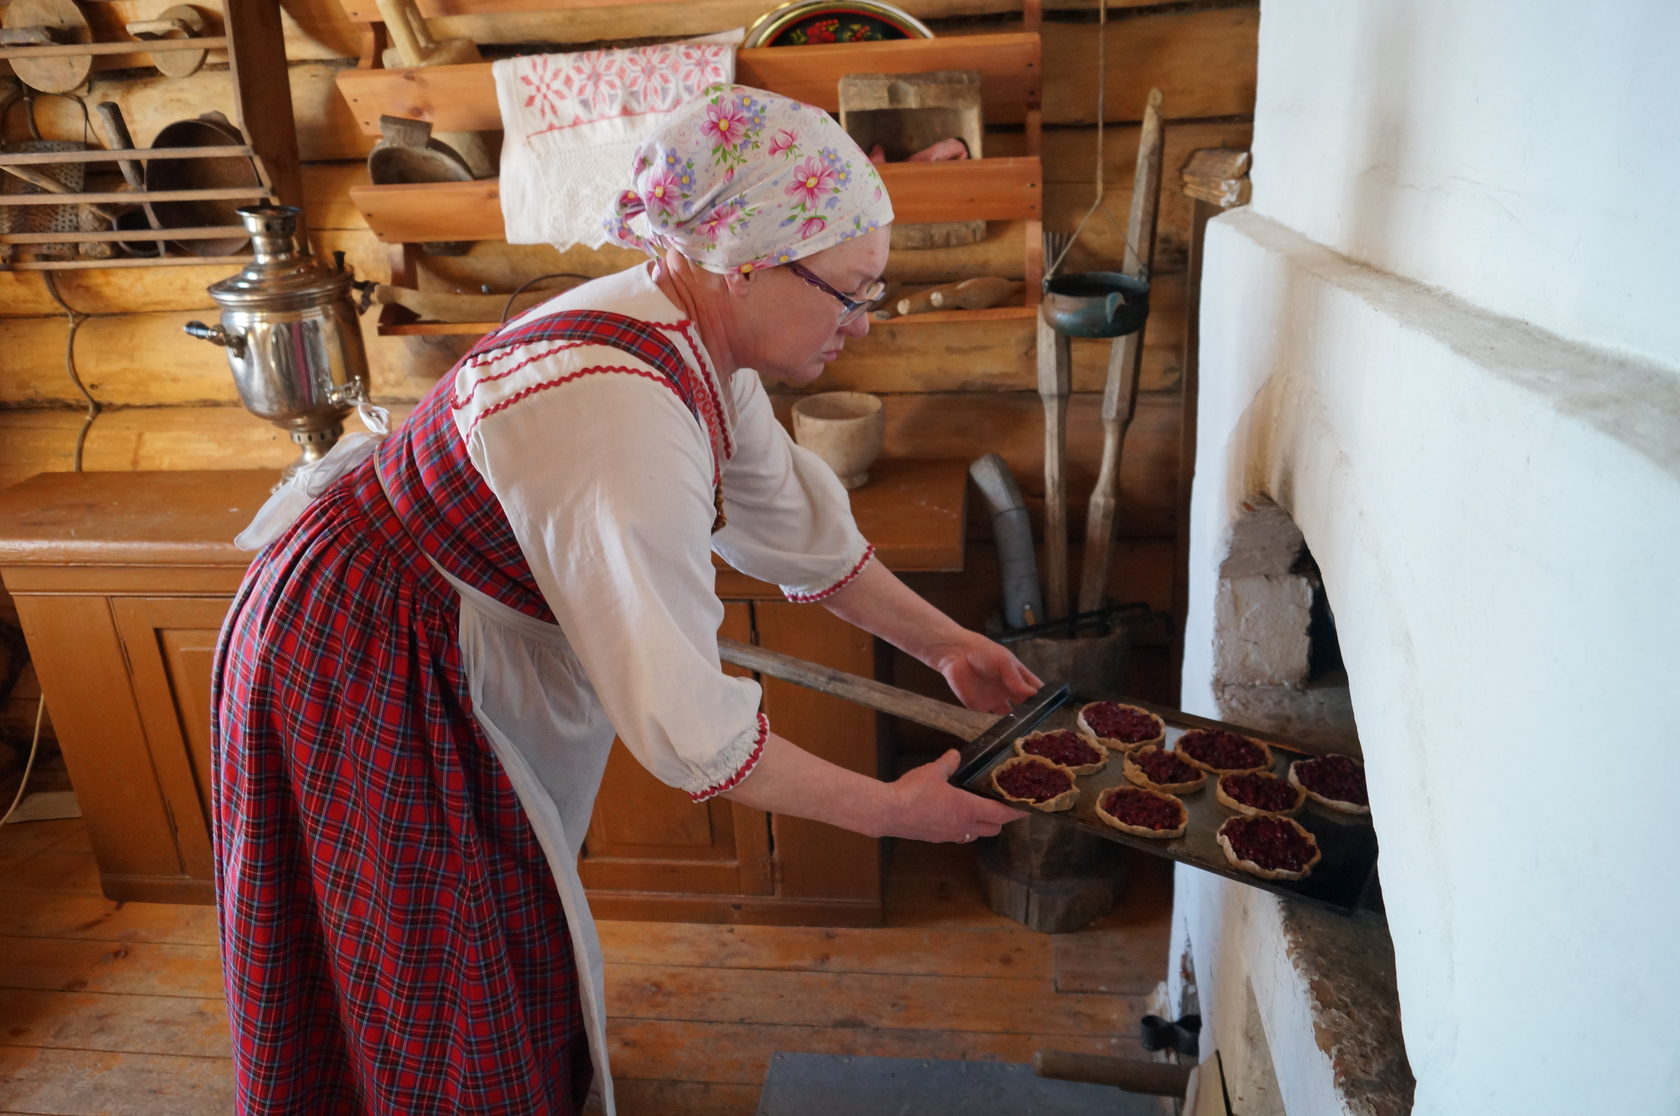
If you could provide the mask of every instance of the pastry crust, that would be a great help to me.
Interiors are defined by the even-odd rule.
[[[1103,770],[1109,759],[1109,751],[1098,738],[1085,732],[1075,732],[1071,730],[1052,730],[1030,733],[1016,740],[1013,746],[1015,753],[1020,756],[1037,755],[1027,749],[1028,744],[1033,740],[1055,735],[1060,732],[1071,732],[1083,742],[1094,749],[1098,757],[1095,762],[1084,764],[1059,764],[1066,767],[1076,775],[1087,775]]]
[[[1217,775],[1268,770],[1272,764],[1272,754],[1268,745],[1261,741],[1242,734],[1232,733],[1228,735],[1236,736],[1259,749],[1261,762],[1251,765],[1239,767],[1219,767],[1198,759],[1183,749],[1185,741],[1224,732],[1224,730],[1191,729],[1181,735],[1175,743],[1173,750],[1187,762],[1211,774]]]
[[[1098,740],[1107,747],[1124,752],[1153,745],[1158,746],[1163,745],[1165,734],[1165,723],[1160,717],[1141,708],[1123,703],[1106,701],[1088,703],[1081,707],[1076,722],[1080,731]],[[1099,707],[1110,707],[1132,711],[1153,721],[1157,730],[1153,737],[1136,741],[1126,741],[1104,736],[1087,722],[1086,712]]]
[[[1221,775],[1215,785],[1215,796],[1221,804],[1245,816],[1269,815],[1274,816],[1293,816],[1301,810],[1306,800],[1306,792],[1301,787],[1267,772],[1245,772]],[[1267,809],[1242,802],[1230,794],[1227,785],[1227,780],[1246,776],[1258,777],[1271,781],[1281,788],[1293,791],[1293,804],[1285,809]]]
[[[1295,870],[1266,868],[1253,861],[1240,857],[1235,851],[1227,831],[1258,819],[1242,816],[1227,819],[1216,832],[1216,838],[1229,863],[1237,869],[1262,878],[1276,880],[1298,880],[1306,878],[1322,857],[1322,851],[1313,835],[1292,818],[1272,815],[1272,819],[1292,827],[1313,847],[1312,856],[1302,868]]]
[[[1140,787],[1115,787],[1103,791],[1096,802],[1096,813],[1103,822],[1113,828],[1132,835],[1152,839],[1169,839],[1182,836],[1186,830],[1188,821],[1188,812],[1182,801],[1171,795]],[[1175,828],[1158,829],[1126,823],[1105,809],[1105,801],[1110,794],[1117,791],[1124,793],[1147,795],[1155,799],[1169,803],[1177,810],[1179,821]]]
[[[1363,774],[1363,765],[1359,761],[1347,756],[1334,757],[1329,755],[1310,759],[1298,760],[1291,764],[1287,776],[1289,782],[1301,790],[1310,799],[1332,810],[1355,815],[1370,815],[1370,805],[1330,797],[1315,791],[1308,787],[1299,779],[1297,771],[1304,764],[1312,764],[1326,759],[1341,758],[1358,766]]]
[[[1077,799],[1079,793],[1073,770],[1039,756],[1014,756],[998,764],[991,772],[990,779],[993,788],[1004,800],[1048,812],[1060,812],[1072,806]],[[1037,801],[1012,795],[999,784],[998,776],[1005,771],[1021,765],[1041,765],[1066,775],[1068,789],[1047,800]]]
[[[1132,783],[1145,789],[1171,794],[1182,794],[1196,791],[1206,784],[1208,777],[1206,772],[1195,767],[1196,777],[1191,781],[1172,783],[1159,783],[1152,781],[1136,761],[1149,754],[1156,753],[1174,755],[1157,745],[1146,745],[1122,754],[1122,773]]]

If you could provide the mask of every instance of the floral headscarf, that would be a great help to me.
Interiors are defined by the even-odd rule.
[[[657,255],[670,246],[697,265],[715,273],[744,272],[797,260],[892,222],[893,210],[879,176],[864,154],[833,118],[818,108],[747,86],[721,84],[713,86],[636,149],[630,189],[623,190],[605,227],[613,241]]]

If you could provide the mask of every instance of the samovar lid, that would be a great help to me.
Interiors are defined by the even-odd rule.
[[[354,277],[346,270],[337,270],[321,265],[312,256],[297,250],[296,230],[301,211],[297,207],[276,205],[241,206],[238,212],[253,241],[253,259],[237,274],[210,285],[209,294],[225,309],[284,311],[329,303],[345,295]]]

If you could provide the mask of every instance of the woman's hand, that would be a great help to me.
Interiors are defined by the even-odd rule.
[[[947,782],[959,764],[959,753],[953,749],[934,761],[911,770],[889,785],[895,801],[883,835],[933,842],[967,842],[979,837],[996,835],[1004,824],[1025,816],[1025,811],[959,789]]]
[[[966,708],[1000,714],[1009,713],[1011,704],[1032,697],[1044,684],[1006,648],[978,633],[964,629],[958,635],[937,649],[927,663],[941,673],[956,696]]]

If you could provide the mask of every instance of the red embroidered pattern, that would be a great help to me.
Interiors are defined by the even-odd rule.
[[[669,378],[649,370],[624,366],[601,365],[583,369],[552,380],[539,382],[525,388],[506,399],[485,409],[475,417],[467,432],[468,437],[484,419],[540,391],[559,386],[591,374],[614,372],[636,375],[661,384],[680,398],[680,394],[675,386],[670,383]],[[714,460],[714,481],[716,478],[717,464]]]
[[[862,557],[846,575],[828,588],[818,592],[809,594],[784,594],[786,599],[793,603],[811,603],[825,599],[843,588],[858,576],[874,554],[875,550],[872,544],[868,544]]]
[[[723,463],[734,456],[734,444],[723,418],[715,377],[711,375],[695,375],[691,368],[685,366],[673,372],[697,405],[698,416],[705,426],[713,451],[713,484],[720,483]],[[583,375],[601,372],[624,372],[663,382],[682,400],[683,392],[672,380],[672,373],[659,374],[642,369],[611,365],[597,365],[588,367],[555,379],[539,382],[488,408],[474,419],[467,432],[468,436],[484,418],[541,390],[570,382]],[[451,392],[451,407],[460,411],[470,404],[480,385],[507,378],[530,365],[567,350],[602,344],[595,340],[564,342],[526,356],[510,367],[478,376],[466,389],[465,395]],[[681,336],[697,359],[700,351],[689,331],[690,320],[684,319],[676,323],[643,323],[650,328]],[[493,348],[471,354],[463,361],[462,368],[485,368],[510,351],[506,348]],[[709,369],[709,363],[696,359],[699,366]]]
[[[749,775],[762,755],[763,750],[768,734],[768,722],[765,714],[759,713],[757,717],[758,731],[753,750],[734,775],[725,781],[690,795],[691,801],[699,803],[733,788]]]
[[[671,327],[688,345],[696,365],[710,373],[702,378],[706,390],[701,398],[707,400],[710,410],[705,419],[713,432],[714,444],[721,446],[722,454],[725,460],[733,458],[735,449],[728,427],[722,418],[723,411],[721,399],[718,393],[718,380],[702,345],[691,333],[692,319],[683,319]],[[660,328],[665,328],[661,322]]]

